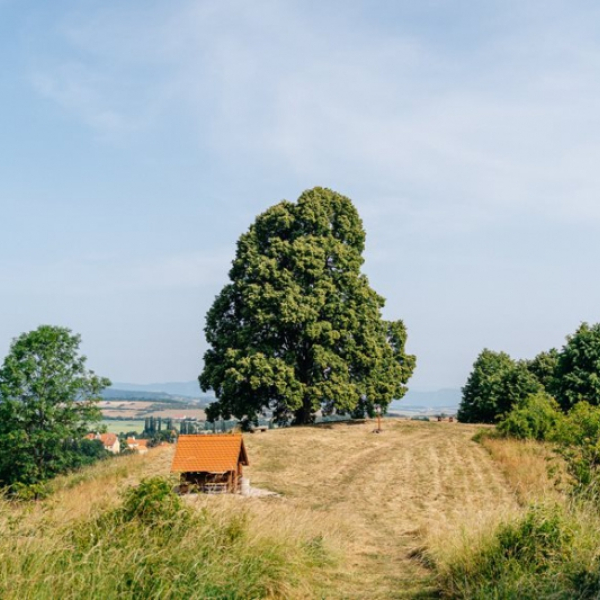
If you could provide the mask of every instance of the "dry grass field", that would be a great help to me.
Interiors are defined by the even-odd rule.
[[[309,511],[314,522],[328,523],[339,535],[344,554],[332,576],[333,591],[327,597],[364,599],[426,597],[432,583],[432,573],[422,558],[425,547],[442,554],[454,543],[464,543],[464,535],[475,536],[518,509],[517,499],[498,466],[484,448],[471,440],[476,428],[456,423],[420,422],[385,420],[382,434],[373,434],[373,423],[347,425],[343,424],[272,431],[246,437],[252,465],[247,471],[253,485],[282,493],[281,504],[302,511]],[[277,527],[278,504],[271,502],[272,527]]]
[[[528,492],[544,488],[539,471],[543,459],[538,448],[531,448],[535,469],[527,467],[531,480],[522,472],[516,474],[511,462],[521,449],[502,446],[487,448],[471,440],[477,428],[456,423],[416,422],[388,419],[381,434],[373,434],[374,423],[338,424],[276,430],[245,436],[251,464],[246,471],[252,486],[278,492],[280,497],[188,496],[185,502],[200,509],[207,508],[226,519],[237,513],[249,521],[249,545],[280,543],[291,548],[306,548],[306,544],[324,547],[326,559],[308,572],[299,569],[299,581],[285,593],[280,590],[270,597],[352,599],[428,598],[434,593],[436,572],[431,565],[431,559],[442,561],[455,550],[485,534],[502,519],[519,512]],[[5,534],[17,527],[33,545],[50,544],[47,532],[93,516],[120,503],[119,491],[151,475],[169,475],[173,447],[152,449],[146,456],[121,457],[54,481],[54,492],[47,500],[28,506],[11,508],[5,502],[0,513],[0,530]]]

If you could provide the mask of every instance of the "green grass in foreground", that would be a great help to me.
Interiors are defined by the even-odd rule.
[[[442,597],[476,600],[532,600],[551,599],[555,600],[596,599],[600,596],[599,523],[595,505],[571,504],[570,506],[550,505],[532,505],[524,515],[516,521],[503,524],[486,540],[477,545],[467,548],[442,570],[440,578],[440,589]]]

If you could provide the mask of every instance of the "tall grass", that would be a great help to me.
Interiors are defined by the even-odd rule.
[[[18,504],[0,500],[0,597],[4,600],[28,598],[44,599],[95,598],[199,598],[206,599],[307,598],[318,597],[325,580],[324,573],[334,557],[318,528],[302,522],[304,516],[281,513],[282,526],[274,530],[266,524],[267,507],[239,498],[209,498],[181,499],[171,492],[172,482],[159,478],[150,478],[133,487],[128,484],[132,471],[139,473],[144,464],[134,457],[124,461],[120,469],[98,468],[91,479],[77,480],[77,475],[56,482],[55,494],[43,502]],[[76,508],[69,496],[83,500],[83,493],[98,492],[100,498]],[[119,480],[123,485],[121,494],[102,494],[101,487]],[[293,521],[307,526],[293,528]]]
[[[515,492],[520,503],[524,505],[544,500],[559,501],[564,497],[556,484],[556,476],[564,470],[562,463],[547,444],[533,440],[521,440],[490,436],[481,436],[480,441],[501,469],[509,485]]]
[[[556,476],[564,468],[547,445],[539,442],[518,440],[483,435],[479,439],[500,467],[521,505],[520,509],[484,522],[468,518],[453,536],[432,538],[429,548],[429,556],[438,573],[439,594],[444,598],[485,599],[536,599],[575,600],[600,598],[600,518],[597,499],[575,497],[556,485]]]
[[[537,599],[573,600],[594,599],[600,597],[600,564],[598,559],[600,551],[600,520],[596,512],[590,505],[566,506],[559,504],[533,505],[517,518],[504,522],[474,544],[472,538],[445,563],[438,563],[440,592],[442,597],[480,600]]]

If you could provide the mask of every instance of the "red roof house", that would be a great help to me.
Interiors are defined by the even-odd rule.
[[[91,433],[86,435],[86,439],[94,440],[95,439],[100,440],[103,444],[105,449],[110,452],[116,454],[120,453],[120,443],[119,439],[115,434],[111,433],[105,433],[101,434],[97,433]]]

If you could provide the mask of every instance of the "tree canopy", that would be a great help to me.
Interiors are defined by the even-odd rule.
[[[508,355],[502,352],[497,353],[486,349],[479,355],[463,391],[463,396],[458,414],[459,420],[470,422],[493,422],[529,395],[544,391],[554,397],[565,413],[584,400],[591,405],[600,405],[600,324],[590,325],[583,322],[575,333],[567,337],[566,343],[559,351],[554,348],[540,353],[532,360],[512,361]]]
[[[586,401],[592,405],[600,405],[600,324],[591,325],[583,323],[573,335],[567,337],[567,341],[559,353],[557,358],[554,375],[553,390],[561,406],[565,410],[572,408],[577,402]]]
[[[0,484],[9,485],[16,483],[33,484],[41,482],[57,474],[92,460],[99,454],[83,437],[92,423],[98,421],[101,415],[97,404],[101,390],[111,384],[108,379],[97,376],[85,366],[86,358],[78,354],[80,337],[66,328],[43,325],[33,331],[23,334],[14,340],[0,370]]]
[[[203,391],[214,390],[217,399],[206,412],[209,419],[234,417],[253,422],[267,408],[278,422],[310,423],[319,409],[325,414],[337,413],[372,414],[377,403],[385,410],[391,400],[402,397],[415,365],[415,357],[405,352],[406,330],[402,321],[385,321],[380,314],[385,300],[371,288],[362,270],[365,232],[357,211],[349,199],[328,189],[314,188],[303,193],[295,204],[285,200],[263,212],[239,240],[228,283],[217,297],[207,316],[205,332],[210,348],[204,355],[204,368],[199,380]]]
[[[556,371],[559,353],[556,349],[553,348],[548,351],[540,352],[533,360],[526,361],[527,367],[532,374],[536,377],[548,392],[552,392],[555,386]]]
[[[509,355],[503,352],[495,352],[485,348],[477,358],[474,364],[473,369],[463,389],[463,395],[457,415],[459,421],[466,422],[473,422],[494,423],[500,415],[508,413],[513,406],[530,395],[543,391],[543,386],[529,370],[526,361],[513,361]]]

